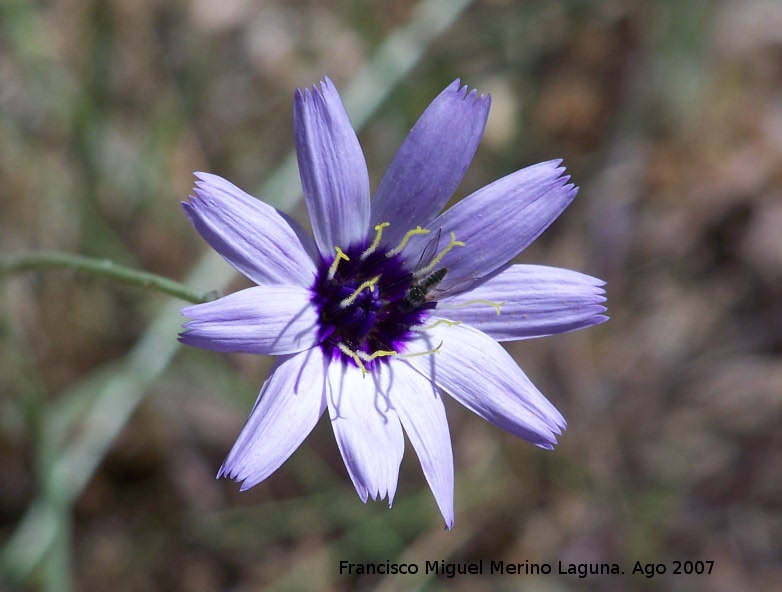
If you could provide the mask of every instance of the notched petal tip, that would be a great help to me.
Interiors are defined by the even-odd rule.
[[[254,481],[248,476],[240,476],[240,466],[235,461],[231,462],[231,458],[229,455],[222,464],[216,475],[215,479],[227,479],[240,484],[239,492],[246,491],[258,484],[261,481]]]
[[[478,93],[477,89],[473,89],[463,97],[465,101],[471,101],[474,108],[485,111],[487,115],[491,104],[491,94]],[[465,85],[464,90],[469,89]]]
[[[208,200],[212,192],[223,192],[228,194],[232,194],[241,190],[232,183],[220,176],[212,173],[197,171],[192,174],[197,179],[194,183],[194,190],[195,196],[191,195],[189,196],[191,200],[197,198],[203,200]]]
[[[453,92],[459,98],[465,101],[472,101],[473,104],[480,107],[489,107],[491,103],[491,93],[485,93],[478,94],[477,89],[470,89],[469,85],[461,85],[461,80],[457,78],[445,90],[445,92]]]
[[[527,167],[527,170],[532,171],[536,170],[540,171],[547,170],[551,171],[549,181],[556,182],[561,186],[565,186],[571,178],[570,174],[566,174],[567,167],[563,165],[563,158],[556,158],[548,161],[544,161]]]
[[[336,88],[332,81],[328,76],[324,76],[320,82],[303,88],[297,88],[294,93],[294,101],[307,103],[314,98],[321,97],[330,94],[337,93]]]
[[[335,86],[329,76],[325,75],[320,82],[320,86],[321,92],[331,92],[335,90]]]
[[[186,217],[191,224],[195,226],[196,213],[193,203],[198,199],[189,194],[190,201],[184,201],[180,202],[181,206]]]
[[[477,89],[472,89],[463,96],[463,100],[467,101],[471,101],[474,106],[480,109],[485,109],[488,111],[491,105],[491,95],[482,93],[479,95]],[[469,87],[465,85],[461,90],[466,92]]]
[[[227,473],[225,463],[223,463],[217,473],[215,479],[219,479],[224,477],[229,478],[228,471]]]
[[[389,509],[394,501],[388,494],[385,490],[377,490],[369,494],[367,498],[374,502],[378,502],[382,501],[387,498],[389,499]]]
[[[191,323],[186,323],[184,326],[185,330],[178,334],[177,340],[180,344],[191,347],[202,349],[211,349],[209,341],[200,336],[195,332],[187,327]]]
[[[557,423],[549,424],[550,430],[547,436],[547,438],[532,442],[535,446],[544,450],[553,451],[559,443],[558,438],[563,435],[567,428],[567,422],[561,415],[556,422]]]
[[[570,183],[571,177],[567,172],[567,168],[563,164],[563,158],[558,158],[547,161],[537,163],[520,170],[515,174],[526,172],[529,179],[537,179],[538,184],[549,188],[549,190],[556,189],[568,191],[574,188],[577,192],[578,188],[574,184]]]

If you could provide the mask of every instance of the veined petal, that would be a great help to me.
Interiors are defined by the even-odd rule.
[[[312,296],[308,290],[294,286],[258,286],[245,289],[214,301],[187,307],[181,313],[193,320],[184,324],[185,331],[179,337],[181,343],[210,350],[225,352],[239,352],[272,355],[295,353],[312,347],[318,343],[318,311],[310,301]]]
[[[333,256],[336,245],[344,249],[366,239],[369,219],[369,180],[365,160],[356,135],[337,91],[327,76],[319,88],[297,90],[294,101],[294,129],[300,176],[316,242],[322,257]]]
[[[421,116],[406,138],[381,181],[373,198],[371,219],[372,225],[389,221],[390,225],[384,232],[384,239],[391,245],[396,244],[410,229],[428,224],[443,208],[461,181],[474,155],[486,124],[490,106],[490,97],[470,92],[456,80],[435,99]]]
[[[442,398],[438,390],[431,381],[423,377],[403,360],[392,360],[387,366],[381,366],[379,373],[381,389],[390,399],[406,433],[414,448],[421,464],[424,475],[431,489],[448,529],[452,528],[454,523],[454,476],[453,457],[449,430]]]
[[[313,259],[314,247],[312,240],[295,221],[281,212],[251,196],[219,176],[206,173],[194,173],[198,180],[191,201],[182,204],[187,217],[202,237],[229,263],[244,275],[258,284],[292,284],[302,287],[310,286],[317,271]]]
[[[571,270],[535,265],[513,265],[466,291],[437,303],[437,315],[473,326],[498,341],[517,340],[556,334],[592,326],[606,321],[607,317],[601,314],[607,310],[601,303],[605,301],[604,281]]]
[[[438,325],[423,332],[421,350],[432,349],[442,343],[438,353],[407,358],[410,365],[473,412],[501,428],[542,448],[552,449],[558,435],[566,425],[565,420],[552,404],[537,390],[507,352],[495,341],[485,334],[467,325],[444,326]],[[435,322],[438,317],[434,316],[430,319]]]
[[[344,362],[331,362],[329,369],[329,383],[328,406],[332,425],[339,449],[351,479],[362,501],[366,502],[367,498],[381,499],[387,496],[391,507],[396,490],[399,470],[404,450],[404,438],[399,419],[386,397],[378,392],[376,382],[368,376],[364,377],[359,369]]]
[[[505,177],[479,190],[456,204],[430,223],[427,227],[433,231],[442,230],[442,243],[453,232],[457,240],[464,242],[466,246],[454,248],[445,255],[440,264],[448,269],[448,279],[454,282],[485,277],[509,261],[530,244],[554,221],[574,198],[578,189],[567,183],[570,177],[562,176],[564,169],[558,166],[561,161],[555,160],[528,167]],[[414,254],[423,251],[427,236],[416,236],[409,242],[406,252]]]
[[[254,407],[236,442],[216,477],[227,477],[242,482],[241,490],[245,490],[261,482],[284,463],[312,430],[326,408],[326,368],[328,363],[319,350],[315,348],[301,353],[278,358],[270,376],[264,384]]]

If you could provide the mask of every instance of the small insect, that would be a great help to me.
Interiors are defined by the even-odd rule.
[[[440,286],[448,272],[448,267],[436,267],[435,258],[437,254],[442,231],[438,229],[434,235],[426,244],[414,269],[409,273],[387,284],[381,284],[380,289],[384,292],[390,292],[407,283],[405,293],[398,305],[398,312],[403,313],[411,312],[423,308],[434,308],[436,300],[455,294],[469,287],[473,282],[473,278],[463,279],[445,287]]]
[[[445,277],[448,270],[447,268],[439,268],[427,276],[413,282],[408,289],[403,298],[400,304],[400,310],[404,312],[412,311],[421,308],[423,305],[432,300],[432,294]]]
[[[400,304],[400,312],[407,312],[416,310],[435,299],[437,295],[437,288],[446,276],[448,269],[444,267],[432,270],[428,270],[436,255],[441,235],[441,228],[436,233],[428,242],[423,251],[415,268],[410,276],[411,282]]]

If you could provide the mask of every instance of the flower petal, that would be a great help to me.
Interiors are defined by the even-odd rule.
[[[438,303],[436,315],[469,324],[498,341],[517,340],[556,334],[592,326],[606,321],[607,317],[601,314],[607,309],[600,304],[605,301],[604,281],[570,270],[536,265],[513,265],[466,291]]]
[[[561,161],[555,160],[528,167],[505,177],[479,190],[450,208],[427,226],[434,232],[442,229],[441,250],[453,231],[457,240],[464,242],[465,246],[456,246],[444,256],[439,266],[448,268],[448,280],[455,282],[485,277],[509,261],[530,244],[555,220],[573,199],[578,190],[571,184],[566,184],[570,177],[562,176],[564,169],[558,166]],[[430,236],[414,236],[405,250],[413,258],[422,251]]]
[[[434,99],[407,136],[381,181],[372,201],[371,225],[387,222],[391,225],[383,233],[388,245],[395,245],[411,229],[418,225],[426,226],[441,211],[461,181],[474,155],[486,124],[490,106],[490,97],[470,92],[456,80]]]
[[[437,354],[410,357],[406,360],[423,376],[429,378],[463,405],[488,421],[542,448],[552,449],[558,435],[567,424],[557,410],[534,386],[506,351],[495,341],[483,333],[467,325],[448,326],[438,325],[425,331],[421,340],[421,349],[432,349],[442,344]]]
[[[365,160],[357,138],[337,91],[329,79],[325,78],[319,88],[297,90],[294,100],[294,129],[300,176],[316,242],[322,257],[333,256],[336,245],[346,250],[350,245],[366,241],[369,215],[369,180]]]
[[[246,490],[264,480],[285,462],[312,430],[326,408],[326,373],[327,363],[318,347],[298,354],[278,358],[271,374],[264,384],[254,407],[233,447],[218,473],[217,478],[226,476],[242,483],[241,490]]]
[[[245,289],[214,301],[187,307],[181,313],[193,320],[184,324],[185,330],[178,339],[188,345],[221,352],[239,352],[270,355],[295,353],[312,347],[318,343],[318,311],[312,303],[309,290],[292,286],[258,286]]]
[[[449,429],[441,395],[434,385],[402,360],[391,360],[388,366],[382,366],[379,373],[382,392],[386,393],[393,405],[405,431],[417,454],[425,477],[431,489],[448,529],[452,528],[454,523],[454,476],[453,457]]]
[[[283,213],[251,196],[219,176],[206,173],[194,173],[198,180],[191,201],[182,204],[188,218],[199,233],[224,259],[244,275],[258,284],[292,284],[303,287],[311,286],[317,269],[311,255],[315,252],[312,240],[297,223]]]
[[[399,419],[386,398],[379,393],[375,381],[362,375],[359,369],[343,362],[331,362],[329,369],[329,389],[328,402],[329,412],[336,440],[351,479],[362,501],[366,502],[367,498],[381,499],[387,496],[391,507],[396,490],[399,470],[404,450],[404,438]]]

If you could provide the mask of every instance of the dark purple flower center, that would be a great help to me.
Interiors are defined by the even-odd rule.
[[[365,244],[351,247],[342,254],[322,262],[313,289],[313,302],[319,309],[321,346],[328,354],[349,359],[356,365],[360,365],[357,358],[362,360],[361,364],[369,371],[378,360],[388,359],[389,352],[403,353],[407,342],[415,335],[415,328],[422,325],[437,305],[426,298],[428,286],[418,279],[402,254],[391,254],[381,246],[372,250]]]

